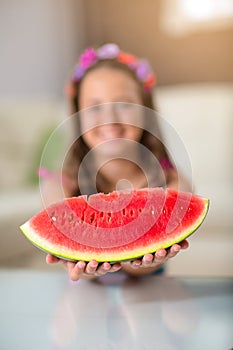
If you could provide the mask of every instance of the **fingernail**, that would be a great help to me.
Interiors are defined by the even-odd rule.
[[[85,265],[84,262],[79,261],[77,264],[77,265],[80,269],[84,268]]]
[[[98,262],[94,260],[92,260],[91,262],[90,260],[90,265],[93,267],[97,267],[98,266]]]
[[[166,253],[162,251],[158,251],[158,253],[157,254],[162,257],[163,257],[167,254]]]
[[[111,268],[110,264],[106,263],[105,264],[104,262],[103,267],[105,270],[109,270]]]
[[[175,246],[174,247],[175,252],[179,252],[181,248],[181,247],[177,245]]]

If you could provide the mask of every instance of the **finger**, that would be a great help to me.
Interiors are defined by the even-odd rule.
[[[103,262],[105,263],[102,263],[99,267],[96,272],[96,275],[101,276],[107,273],[108,272],[110,272],[111,268],[111,264],[107,262]]]
[[[166,250],[162,248],[155,252],[154,257],[154,262],[160,263],[164,262],[165,259],[167,255],[167,251]]]
[[[61,260],[59,258],[52,255],[53,254],[48,254],[46,257],[46,263],[48,264],[52,264],[57,263]]]
[[[133,261],[132,261],[130,265],[132,268],[137,268],[141,266],[142,264],[142,260],[138,259],[137,259]]]
[[[186,240],[183,241],[178,244],[181,246],[181,249],[187,249],[189,246],[189,242]]]
[[[95,260],[91,260],[91,261],[87,263],[85,271],[85,273],[90,274],[94,274],[96,271],[98,266],[98,262]]]
[[[145,254],[142,259],[142,265],[143,267],[147,267],[151,266],[151,265],[153,262],[154,256],[151,254]]]
[[[116,263],[112,265],[110,270],[108,271],[110,272],[114,272],[119,271],[122,267],[123,266],[119,263]]]
[[[175,244],[172,246],[171,247],[167,255],[167,258],[171,258],[177,255],[181,249],[181,246],[179,244]]]
[[[84,272],[86,265],[87,264],[83,261],[78,261],[77,263],[69,262],[67,262],[68,273],[71,280],[73,281],[77,281]]]

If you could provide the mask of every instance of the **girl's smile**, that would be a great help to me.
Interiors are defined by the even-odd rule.
[[[125,137],[127,133],[123,125],[121,124],[108,124],[110,125],[105,125],[97,127],[94,129],[95,134],[100,140],[105,141],[113,139],[121,138],[125,138]]]

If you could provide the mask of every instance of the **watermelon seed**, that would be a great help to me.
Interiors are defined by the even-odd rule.
[[[56,221],[55,212],[52,212],[50,215],[51,219],[55,222]]]
[[[155,211],[153,210],[151,212],[153,216],[155,213]]]
[[[72,214],[68,217],[68,221],[71,222],[73,219],[73,214]]]
[[[63,225],[65,224],[67,218],[67,214],[64,210],[60,216],[60,224]]]
[[[122,213],[125,217],[126,214],[126,210],[127,209],[123,208]]]
[[[132,208],[130,211],[130,216],[133,216],[134,214],[134,212]]]
[[[91,224],[94,220],[95,218],[95,213],[96,212],[92,213],[89,220]]]
[[[163,210],[164,216],[166,213],[166,209]]]

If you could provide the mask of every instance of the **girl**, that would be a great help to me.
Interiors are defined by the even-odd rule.
[[[146,60],[141,60],[131,54],[121,51],[116,44],[106,44],[96,49],[88,48],[80,57],[67,91],[69,98],[72,114],[79,112],[79,117],[74,119],[74,130],[79,136],[69,151],[63,167],[63,183],[65,196],[68,197],[97,192],[107,193],[120,188],[131,186],[135,188],[165,186],[178,188],[178,175],[168,156],[166,149],[162,142],[156,119],[146,117],[147,111],[155,110],[153,104],[151,92],[156,80],[150,66]],[[100,264],[94,260],[88,263],[81,261],[76,263],[64,261],[49,254],[46,259],[48,264],[52,264],[61,260],[67,267],[70,278],[75,281],[82,277],[91,279],[121,269],[131,275],[137,276],[155,272],[164,262],[173,257],[182,249],[187,249],[188,241],[184,241],[179,244],[173,245],[169,250],[161,249],[154,254],[148,254],[132,262],[124,262],[111,265],[107,262]],[[149,176],[145,176],[143,169],[149,169]],[[157,138],[148,130],[156,130]],[[81,174],[77,182],[77,176],[79,169]],[[187,191],[188,187],[185,184],[182,189]],[[153,162],[152,158],[158,160]]]

